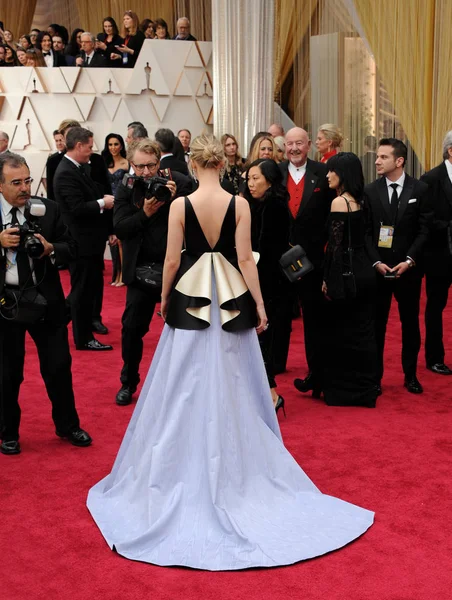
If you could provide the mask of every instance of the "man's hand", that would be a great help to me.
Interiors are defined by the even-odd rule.
[[[177,186],[175,182],[171,180],[170,180],[166,183],[166,187],[167,187],[170,189],[171,193],[171,199],[174,199],[175,196],[177,191]]]
[[[108,239],[110,246],[115,246],[117,245],[119,241],[116,235],[112,234],[110,234]]]
[[[84,60],[82,57],[77,57],[76,60],[76,65],[79,66],[83,66]]]
[[[404,262],[401,262],[392,269],[392,272],[395,273],[396,277],[398,278],[410,268],[409,264],[407,262],[403,261]]]
[[[40,240],[44,247],[44,252],[37,258],[42,258],[49,255],[54,251],[54,247],[53,244],[49,243],[41,234],[35,233],[35,237]]]
[[[107,209],[112,209],[114,205],[114,196],[112,195],[104,195],[103,199],[105,203],[105,205],[104,209],[109,210]]]
[[[388,272],[392,273],[390,272],[394,271],[387,265],[383,263],[378,263],[375,267],[378,273],[379,273],[383,276]]]
[[[19,229],[16,227],[10,227],[5,229],[0,232],[0,245],[4,248],[14,248],[18,246],[20,241],[20,237],[18,234]]]
[[[144,200],[143,209],[147,217],[149,217],[156,213],[165,203],[166,202],[158,201],[154,196],[153,198],[147,199]]]

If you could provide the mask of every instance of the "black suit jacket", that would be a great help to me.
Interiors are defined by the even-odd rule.
[[[378,248],[379,233],[381,225],[392,225],[389,197],[385,176],[379,179],[365,187],[365,194],[369,211],[370,225],[368,233],[368,249],[372,263],[380,261],[392,267],[405,260],[409,256],[417,263],[421,262],[423,249],[428,238],[430,223],[433,217],[428,191],[428,187],[425,183],[406,175],[402,192],[399,197],[399,203],[392,244],[392,248]]]
[[[176,171],[181,173],[184,175],[189,176],[188,166],[185,160],[179,160],[173,156],[166,156],[160,160],[160,170],[166,169],[170,169],[172,171]]]
[[[325,246],[327,241],[327,221],[333,199],[336,195],[335,190],[330,190],[326,176],[328,170],[327,166],[321,163],[307,159],[303,197],[296,219],[290,214],[291,225],[290,240],[291,244],[302,246],[315,268],[321,268],[323,263]],[[278,165],[283,175],[283,184],[287,186],[289,161],[284,161]]]
[[[104,67],[108,67],[107,60],[103,54],[99,51],[95,51],[93,56],[90,61],[89,65],[84,64],[83,66],[86,68]],[[79,55],[85,63],[86,59],[86,54],[83,50]]]
[[[64,155],[64,152],[61,153],[57,152],[48,157],[46,165],[46,171],[47,193],[47,197],[53,200],[55,199],[53,187],[53,182],[56,170],[62,159]]]
[[[426,273],[436,274],[439,275],[445,272],[446,265],[452,261],[451,250],[449,246],[449,235],[451,235],[452,219],[452,185],[444,162],[422,176],[420,179],[428,185],[433,213],[432,220],[430,226],[430,234],[424,248],[424,266]]]
[[[70,159],[63,158],[56,171],[54,181],[54,189],[55,197],[61,208],[63,219],[72,235],[78,244],[80,257],[88,257],[103,253],[110,229],[111,217],[110,210],[104,210],[102,214],[98,201],[104,195],[99,193],[99,189],[89,175],[85,175]]]
[[[42,230],[42,234],[47,241],[53,244],[55,253],[55,263],[48,257],[33,260],[34,270],[41,294],[46,298],[48,305],[47,319],[59,323],[66,323],[67,317],[65,299],[57,266],[61,264],[66,264],[75,259],[77,255],[77,246],[62,219],[58,204],[52,200],[41,198],[46,207],[46,213],[43,217],[35,218]],[[6,256],[1,253],[0,258],[0,291],[4,288],[6,269]],[[0,214],[0,226],[1,224],[1,212]]]

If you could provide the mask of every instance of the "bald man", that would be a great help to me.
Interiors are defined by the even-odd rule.
[[[289,159],[279,164],[283,177],[283,182],[287,187],[290,196],[289,207],[291,218],[291,244],[301,245],[315,268],[296,284],[296,288],[303,314],[306,359],[309,371],[305,379],[295,379],[294,386],[301,392],[313,391],[313,397],[319,397],[322,389],[322,376],[323,366],[322,362],[323,340],[322,332],[324,317],[324,297],[322,291],[324,250],[327,240],[327,231],[326,224],[332,200],[336,195],[334,190],[330,190],[326,178],[327,166],[311,160],[307,156],[312,144],[308,134],[304,129],[296,127],[289,130],[285,136],[286,154]]]
[[[268,133],[273,137],[284,136],[284,129],[281,124],[275,123],[268,128]]]

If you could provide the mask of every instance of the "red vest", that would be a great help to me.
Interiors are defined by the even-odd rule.
[[[289,171],[288,176],[287,185],[287,189],[290,195],[289,208],[291,212],[293,217],[296,218],[299,208],[301,204],[304,190],[304,185],[305,175],[296,185]]]

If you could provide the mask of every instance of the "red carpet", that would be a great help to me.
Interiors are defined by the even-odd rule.
[[[451,597],[452,579],[452,379],[426,372],[421,356],[418,376],[425,388],[423,396],[414,396],[403,390],[400,363],[400,327],[393,311],[387,344],[387,369],[383,385],[384,393],[375,409],[331,408],[293,390],[292,379],[306,372],[300,321],[295,321],[288,373],[279,377],[280,389],[286,400],[287,419],[280,418],[285,444],[321,491],[376,511],[375,525],[361,539],[330,555],[284,568],[238,572],[213,573],[177,568],[164,568],[128,561],[110,551],[84,505],[89,487],[109,472],[134,406],[117,407],[113,399],[119,386],[120,358],[120,323],[126,288],[112,288],[106,284],[103,316],[112,333],[101,338],[114,344],[114,352],[96,354],[73,351],[74,388],[82,424],[95,439],[90,449],[73,447],[55,437],[50,414],[50,405],[38,371],[35,347],[29,342],[26,363],[26,380],[21,390],[22,420],[21,435],[22,455],[7,457],[0,454],[0,511],[1,521],[0,594],[6,600],[64,600],[72,598],[95,598],[101,600],[134,600],[148,598],[159,600],[233,600],[242,599],[289,600],[444,600]],[[146,374],[163,322],[156,316],[146,339],[142,375]],[[446,351],[452,365],[452,308],[446,311]],[[67,273],[62,274],[67,288]]]

